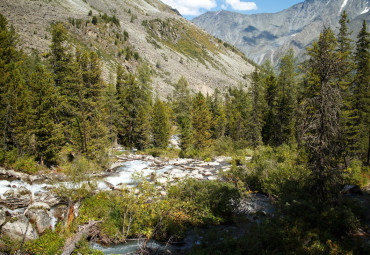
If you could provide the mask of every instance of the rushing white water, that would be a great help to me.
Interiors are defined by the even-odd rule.
[[[18,188],[23,186],[34,194],[39,193],[37,192],[45,191],[45,187],[49,187],[52,185],[46,184],[30,184],[26,182],[19,180],[7,181],[9,180],[0,180],[0,195],[3,195],[6,191],[10,190],[14,190]]]

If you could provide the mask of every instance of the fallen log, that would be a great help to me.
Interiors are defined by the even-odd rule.
[[[82,226],[79,232],[74,235],[74,236],[67,240],[65,245],[63,249],[62,255],[71,255],[75,248],[77,243],[84,237],[86,238],[90,236],[90,232],[93,227],[97,224],[101,222],[102,221],[90,221],[89,224]]]

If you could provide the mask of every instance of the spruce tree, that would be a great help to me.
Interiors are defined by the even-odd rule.
[[[193,134],[194,144],[196,149],[202,149],[211,144],[211,125],[212,119],[211,114],[206,103],[206,99],[203,94],[199,92],[195,97],[193,101],[192,114],[192,118]]]
[[[18,70],[20,65],[21,55],[16,49],[17,38],[13,27],[7,28],[7,21],[4,16],[0,14],[0,124],[1,132],[0,134],[2,147],[6,150],[10,146],[14,144],[11,133],[12,133],[12,121],[15,114],[17,93],[19,93],[19,87],[15,78],[20,76],[20,72],[15,70]]]
[[[180,130],[180,148],[184,151],[190,148],[193,144],[193,133],[191,115],[191,102],[192,100],[190,95],[190,91],[188,87],[188,83],[185,77],[182,76],[174,86],[174,90],[172,96],[172,108],[175,115],[177,124]]]
[[[305,105],[306,122],[304,138],[306,150],[308,154],[308,163],[312,173],[313,179],[312,187],[319,200],[323,202],[325,201],[334,202],[338,199],[341,180],[341,173],[338,165],[338,161],[341,156],[340,135],[341,94],[338,84],[338,75],[342,67],[341,57],[337,50],[337,41],[333,32],[330,28],[325,28],[320,35],[319,40],[313,43],[313,46],[307,50],[310,58],[306,64],[306,73],[307,81]]]
[[[249,141],[254,148],[256,148],[262,144],[262,133],[261,135],[263,125],[263,121],[264,101],[263,96],[264,92],[260,82],[260,74],[255,70],[251,75],[252,82],[248,92],[251,103],[251,107],[249,117]]]
[[[226,99],[226,111],[225,109],[227,122],[226,129],[226,134],[231,137],[235,141],[241,141],[246,139],[247,135],[247,128],[249,109],[249,105],[247,93],[245,92],[243,86],[242,88],[241,84],[239,88],[230,88],[228,95]]]
[[[35,148],[37,155],[37,159],[40,160],[41,164],[52,164],[56,163],[57,155],[63,144],[63,139],[60,125],[55,124],[56,111],[55,106],[55,102],[57,99],[56,90],[53,84],[52,75],[40,64],[38,64],[34,72],[31,74],[29,84],[32,94],[32,100],[33,118],[32,122],[33,122],[32,130],[35,135]]]
[[[170,124],[169,119],[168,112],[164,103],[159,99],[157,99],[153,107],[152,131],[153,139],[153,143],[155,147],[163,148],[167,148],[170,136]]]
[[[294,70],[294,54],[291,49],[281,60],[279,71],[278,81],[277,85],[277,123],[276,127],[277,131],[276,141],[275,145],[280,145],[284,143],[290,143],[294,142],[295,135],[294,131],[295,123],[296,94],[296,82],[295,80],[296,74]]]
[[[364,19],[362,27],[357,37],[355,57],[356,71],[355,76],[355,80],[351,88],[353,95],[353,104],[352,108],[354,112],[353,117],[354,118],[353,125],[356,128],[353,133],[353,139],[356,145],[354,149],[359,157],[365,161],[369,166],[370,160],[370,40],[369,33],[367,30],[367,25]]]
[[[280,139],[278,132],[279,121],[278,120],[278,88],[277,79],[270,62],[266,62],[262,67],[262,70],[260,74],[260,82],[263,86],[265,91],[264,95],[265,99],[265,104],[266,102],[264,113],[264,124],[262,128],[262,136],[264,144],[274,145],[278,144],[278,139]]]

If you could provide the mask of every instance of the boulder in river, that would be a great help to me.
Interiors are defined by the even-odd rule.
[[[27,214],[28,214],[30,221],[30,222],[34,224],[36,228],[38,234],[42,234],[43,232],[51,227],[51,219],[46,211],[42,209],[32,209],[30,210],[29,210]]]
[[[34,229],[32,225],[29,221],[26,216],[22,215],[21,215],[12,219],[3,225],[2,229],[1,230],[2,234],[3,234],[14,240],[22,240],[24,236],[26,241],[33,240],[38,238],[38,234],[37,233]]]

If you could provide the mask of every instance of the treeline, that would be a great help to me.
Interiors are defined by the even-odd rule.
[[[307,49],[308,60],[302,64],[300,71],[296,67],[293,52],[289,51],[281,60],[278,73],[267,63],[256,69],[249,77],[250,84],[228,89],[224,94],[217,90],[213,95],[192,94],[184,77],[180,78],[166,102],[153,98],[151,83],[151,69],[143,62],[134,73],[118,66],[116,84],[106,84],[101,77],[100,59],[95,52],[76,48],[68,41],[68,34],[62,24],[52,25],[52,41],[49,52],[42,60],[37,55],[27,56],[15,48],[17,39],[13,28],[8,29],[6,19],[1,15],[1,38],[0,94],[2,161],[19,156],[35,155],[35,160],[48,165],[57,164],[61,153],[72,159],[79,154],[102,165],[106,164],[108,148],[115,142],[142,150],[152,147],[167,149],[171,133],[178,133],[180,138],[181,155],[195,157],[210,149],[218,150],[226,144],[232,144],[233,149],[251,147],[256,148],[261,145],[278,146],[284,144],[295,146],[312,156],[310,160],[322,169],[323,156],[332,165],[332,160],[347,167],[354,158],[369,165],[369,36],[365,21],[355,43],[349,39],[348,20],[345,11],[340,21],[340,30],[337,36],[329,27],[323,30],[318,41]]]

